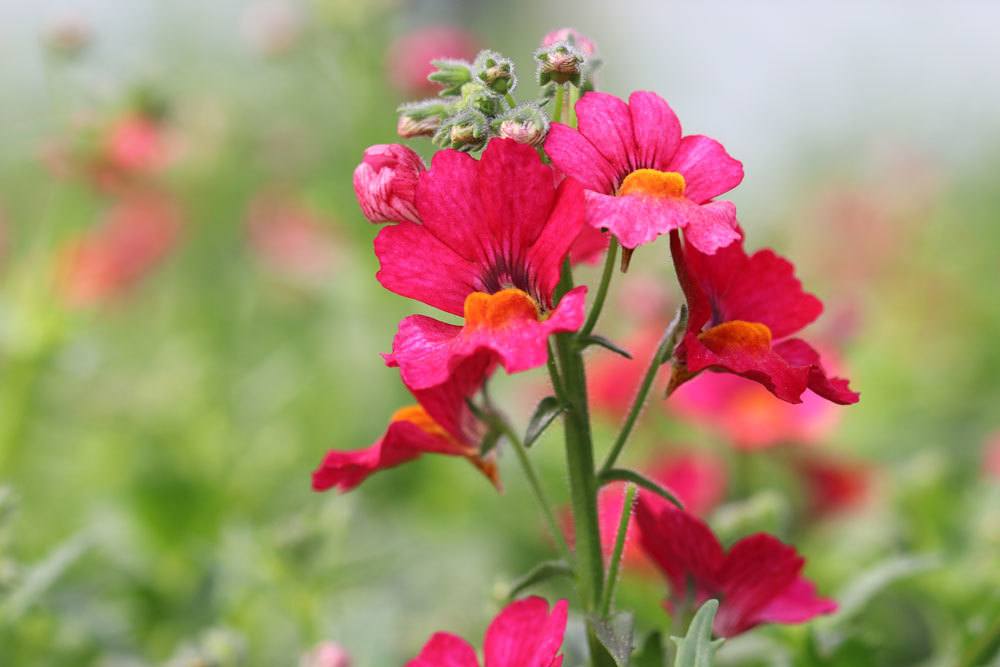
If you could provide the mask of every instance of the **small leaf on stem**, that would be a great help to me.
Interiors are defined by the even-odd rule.
[[[633,359],[632,355],[626,350],[604,337],[596,334],[592,334],[585,337],[581,338],[579,342],[581,350],[591,345],[597,345],[628,359]]]
[[[672,641],[676,644],[677,650],[674,667],[712,667],[714,654],[723,643],[723,639],[712,641],[712,626],[719,604],[717,600],[712,599],[705,602],[695,615],[689,626],[687,634],[684,638],[672,637]]]
[[[618,612],[605,619],[593,618],[593,626],[598,639],[614,660],[618,667],[628,667],[630,663],[630,657],[634,648],[634,615],[630,612]]]
[[[563,560],[550,560],[538,564],[528,572],[513,582],[506,596],[508,599],[512,599],[527,588],[551,579],[559,577],[573,577],[573,568]]]
[[[524,438],[524,443],[525,447],[530,447],[540,436],[545,430],[564,410],[557,399],[553,396],[549,396],[540,401],[533,414],[529,422]]]

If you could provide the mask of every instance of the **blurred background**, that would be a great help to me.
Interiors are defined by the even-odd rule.
[[[309,475],[327,449],[366,447],[408,396],[381,359],[402,316],[428,309],[382,290],[374,279],[373,235],[354,200],[350,176],[367,144],[393,142],[397,104],[429,95],[424,62],[439,55],[472,58],[480,47],[497,49],[519,64],[519,100],[535,95],[531,54],[544,33],[569,24],[594,40],[604,61],[596,86],[618,95],[651,88],[669,100],[688,132],[713,135],[744,163],[748,177],[733,195],[752,248],[771,246],[795,261],[805,286],[826,301],[826,314],[809,331],[863,395],[860,405],[839,409],[809,401],[793,409],[749,388],[707,375],[647,409],[627,459],[636,466],[694,483],[698,509],[727,541],[764,529],[797,546],[821,591],[840,599],[842,611],[807,627],[763,628],[727,644],[719,663],[739,665],[1000,665],[1000,532],[1000,186],[1000,5],[988,2],[535,2],[288,0],[0,2],[0,493],[0,665],[339,665],[334,641],[360,666],[403,664],[437,629],[458,632],[476,644],[513,580],[553,551],[519,469],[501,450],[502,496],[462,462],[433,456],[378,475],[350,495],[313,494]],[[679,302],[664,243],[637,251],[630,274],[612,284],[613,309],[598,328],[638,354],[635,363],[595,351],[590,357],[600,450],[613,435],[648,347]],[[619,602],[637,610],[637,631],[668,630],[664,580],[637,556],[627,567]],[[495,380],[502,403],[521,424],[547,390],[541,374]],[[532,449],[552,497],[568,498],[557,428]],[[557,584],[539,590],[552,597],[569,593]]]

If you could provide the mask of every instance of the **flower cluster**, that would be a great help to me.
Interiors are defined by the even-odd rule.
[[[499,488],[497,456],[509,446],[516,452],[547,519],[553,541],[577,576],[579,603],[588,618],[588,646],[593,664],[609,664],[596,622],[610,615],[618,565],[644,552],[670,583],[668,606],[675,615],[713,598],[720,601],[713,631],[724,638],[765,623],[797,623],[836,609],[802,574],[805,561],[794,548],[765,533],[744,537],[726,551],[702,518],[724,497],[727,475],[717,459],[694,454],[662,459],[648,473],[616,467],[650,389],[662,378],[669,394],[703,374],[724,374],[733,382],[765,392],[764,400],[797,404],[804,399],[844,405],[859,400],[846,381],[829,373],[815,348],[794,335],[821,315],[822,302],[802,289],[791,263],[768,249],[747,254],[734,203],[718,198],[742,183],[744,167],[714,138],[682,133],[680,120],[663,97],[648,91],[633,92],[627,101],[593,90],[596,47],[588,38],[566,28],[547,35],[536,53],[540,97],[518,105],[518,78],[511,59],[486,49],[473,60],[435,60],[429,80],[440,87],[440,97],[402,106],[398,130],[403,137],[430,136],[439,147],[428,164],[411,148],[398,144],[371,146],[354,172],[354,190],[365,218],[384,225],[374,238],[378,280],[387,290],[444,312],[458,322],[417,314],[402,319],[385,360],[417,402],[394,413],[383,435],[367,449],[330,451],[312,476],[314,489],[350,491],[371,475],[429,453],[465,458]],[[645,373],[611,374],[590,387],[616,384],[609,393],[627,417],[602,466],[595,465],[584,348],[594,344],[624,353],[614,342],[593,333],[609,291],[619,247],[624,271],[635,248],[655,242],[663,235],[685,304],[665,331],[640,345],[650,358]],[[558,665],[568,603],[560,601],[550,613],[543,598],[527,598],[508,605],[486,632],[485,659],[487,665]],[[546,366],[554,395],[540,402],[523,439],[485,393],[485,385],[499,368],[512,374]],[[561,414],[572,508],[560,529],[525,449]],[[474,649],[456,636],[438,633],[409,665],[479,665]],[[604,256],[605,264],[596,290],[574,283],[575,266]],[[626,378],[639,385],[628,411],[619,399]],[[643,488],[636,512],[638,548],[630,534],[635,484]]]

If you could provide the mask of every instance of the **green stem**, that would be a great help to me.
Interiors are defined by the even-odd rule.
[[[612,236],[610,240],[601,277],[592,307],[586,321],[578,334],[579,338],[584,338],[592,333],[603,308],[607,295],[611,279],[614,272],[614,264],[617,256],[618,244],[617,239]]]
[[[511,109],[515,108],[517,105],[516,101],[510,93],[505,93],[505,100]]]
[[[561,83],[557,85],[552,115],[552,120],[555,122],[562,122],[562,117],[563,106],[565,87]]]
[[[632,512],[637,487],[632,484],[627,484],[624,502],[617,530],[616,539],[609,566],[605,584],[603,597],[600,608],[600,616],[605,619],[609,613],[618,579],[618,573],[623,553],[625,541]]]
[[[577,126],[577,117],[575,109],[576,103],[579,98],[579,88],[573,86],[570,88],[568,109],[569,121],[569,126],[576,128]]]
[[[680,333],[686,325],[686,307],[682,306],[680,310],[663,334],[658,346],[651,359],[649,365],[618,436],[601,469],[602,474],[611,469],[617,460],[633,429],[657,374],[664,361],[668,359],[672,354]]]
[[[538,477],[532,465],[525,447],[521,440],[505,420],[500,420],[499,424],[503,433],[511,443],[521,466],[545,518],[549,530],[561,556],[569,563],[573,562],[571,553],[556,519],[554,513]]]

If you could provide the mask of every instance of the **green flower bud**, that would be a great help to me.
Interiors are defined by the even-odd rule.
[[[489,123],[485,115],[478,111],[472,109],[468,109],[457,114],[446,120],[441,126],[435,135],[433,140],[438,145],[445,148],[452,148],[466,152],[476,151],[484,147],[489,137]]]
[[[495,51],[485,50],[479,53],[475,62],[477,77],[484,85],[497,94],[503,95],[512,91],[516,88],[517,81],[513,62]]]
[[[549,122],[547,117],[538,105],[533,103],[525,103],[510,110],[492,121],[491,126],[495,134],[500,137],[512,139],[518,142],[534,146],[542,145],[549,129]]]
[[[430,62],[437,69],[428,76],[428,80],[442,86],[439,96],[453,96],[459,93],[464,85],[473,80],[473,72],[472,65],[466,61],[455,59],[439,59]]]
[[[397,126],[397,133],[404,138],[409,138],[421,136],[433,136],[440,127],[445,118],[453,113],[457,98],[433,98],[425,100],[401,105],[397,110],[400,115]]]
[[[459,110],[474,110],[491,117],[499,114],[502,108],[500,96],[478,80],[463,85],[461,91],[461,98],[455,107]]]
[[[586,56],[575,47],[567,42],[560,42],[549,46],[540,48],[535,53],[535,58],[538,62],[537,76],[539,85],[544,86],[550,83],[563,84],[568,82],[579,86]]]

